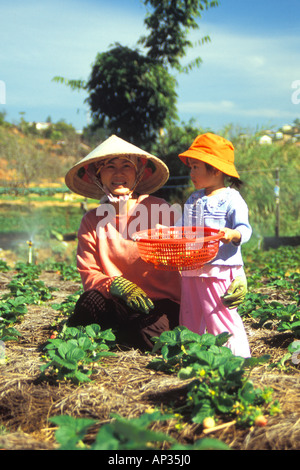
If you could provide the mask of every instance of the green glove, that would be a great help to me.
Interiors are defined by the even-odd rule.
[[[221,297],[224,305],[230,309],[232,308],[236,308],[238,305],[242,303],[244,299],[247,292],[247,280],[245,276],[237,276],[232,282],[229,287],[226,293]]]
[[[149,313],[150,309],[155,308],[151,300],[146,293],[135,284],[124,278],[120,276],[114,279],[110,287],[110,293],[111,295],[122,299],[127,305],[133,309],[138,310],[144,313]]]

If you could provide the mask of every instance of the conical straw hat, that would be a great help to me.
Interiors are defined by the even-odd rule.
[[[87,170],[91,164],[110,158],[124,156],[131,156],[140,157],[146,165],[143,176],[135,189],[138,194],[149,194],[154,192],[163,186],[169,178],[169,171],[167,166],[158,158],[128,142],[114,135],[113,135],[103,142],[71,168],[66,175],[65,180],[67,186],[74,192],[83,196],[99,200],[104,194],[102,190],[89,177]]]

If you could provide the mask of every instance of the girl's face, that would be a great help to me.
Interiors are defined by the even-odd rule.
[[[205,163],[199,160],[188,158],[188,164],[190,168],[190,176],[192,181],[194,185],[196,190],[202,189],[206,189],[206,193],[209,193],[224,186],[224,177],[223,173],[215,169],[211,171],[207,169]]]
[[[102,184],[114,195],[119,196],[127,194],[133,187],[136,179],[136,171],[135,167],[133,163],[126,159],[118,158],[113,158],[101,169],[100,174]]]

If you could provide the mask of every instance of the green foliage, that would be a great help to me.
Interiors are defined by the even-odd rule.
[[[58,310],[63,315],[67,316],[72,314],[74,310],[75,305],[80,296],[80,295],[83,291],[81,290],[71,295],[70,295],[65,299],[64,299],[62,303],[54,303],[51,305],[54,310]]]
[[[48,288],[41,280],[36,280],[40,273],[40,268],[37,266],[19,262],[15,265],[16,272],[8,286],[10,293],[3,294],[2,298],[0,300],[0,339],[3,341],[17,340],[21,336],[19,332],[14,328],[11,325],[21,321],[28,310],[27,307],[28,304],[36,304],[52,298],[52,293],[53,289]]]
[[[170,437],[149,429],[156,420],[179,419],[202,423],[204,417],[210,416],[225,421],[234,419],[239,426],[251,426],[258,415],[273,415],[281,412],[278,402],[273,400],[273,390],[269,388],[255,388],[250,378],[251,369],[268,361],[268,356],[246,359],[234,356],[225,345],[228,338],[227,334],[216,336],[207,334],[200,336],[181,327],[155,338],[153,354],[161,353],[153,358],[148,367],[169,373],[174,373],[188,384],[185,403],[166,416],[157,412],[151,415],[146,414],[132,420],[114,416],[110,423],[101,427],[92,444],[83,444],[86,434],[98,422],[67,417],[54,417],[62,420],[53,423],[59,426],[56,438],[62,449],[121,450],[159,448],[162,441],[169,443],[171,450],[221,449],[227,447],[218,441],[203,439],[188,446],[183,446]],[[246,300],[238,312],[244,317],[251,318],[259,328],[271,327],[280,331],[290,331],[297,339],[300,325],[299,310],[299,270],[300,248],[284,247],[266,252],[259,250],[250,251],[245,258],[249,287]],[[76,328],[66,326],[66,319],[73,311],[81,291],[69,295],[61,304],[51,303],[52,307],[63,315],[61,331],[57,336],[49,339],[45,344],[42,358],[45,362],[41,367],[41,379],[66,380],[76,384],[90,382],[96,363],[113,354],[111,350],[115,343],[115,338],[111,330],[102,331],[99,325]],[[4,294],[0,300],[0,341],[16,341],[20,335],[12,326],[24,318],[29,303],[40,302],[43,296],[36,296],[36,283],[44,266],[18,262],[15,266],[10,294]],[[292,366],[294,371],[299,366],[300,342],[291,340],[286,353],[278,363],[269,366],[285,369]],[[52,269],[60,271],[63,278],[73,279],[76,274],[75,266],[53,264]],[[282,293],[290,302],[282,302],[256,290],[268,286],[268,291]],[[10,271],[7,264],[2,263],[3,269]]]
[[[151,147],[151,143],[156,137],[160,129],[167,126],[177,117],[176,102],[177,96],[175,91],[176,79],[168,73],[168,66],[187,71],[201,63],[200,56],[185,67],[181,67],[180,61],[186,53],[187,48],[193,44],[187,39],[189,31],[199,27],[196,20],[200,18],[202,10],[218,5],[217,1],[200,0],[182,1],[165,0],[161,2],[154,0],[144,0],[145,5],[150,4],[155,10],[145,18],[145,23],[150,35],[141,38],[137,43],[142,45],[147,49],[147,54],[141,54],[139,50],[116,44],[109,51],[98,53],[88,81],[80,80],[70,80],[58,76],[54,77],[54,81],[65,84],[75,90],[85,89],[89,94],[87,100],[91,110],[93,119],[92,129],[102,128],[108,134],[114,133],[138,145],[142,145],[147,149]],[[207,36],[198,40],[198,44],[202,44],[210,40]]]
[[[165,126],[169,120],[176,117],[175,101],[176,97],[175,89],[175,80],[161,64],[144,56],[137,51],[118,44],[107,52],[98,54],[92,67],[92,71],[87,84],[89,95],[87,100],[90,106],[95,127],[106,127],[109,133],[117,134],[126,140],[139,145],[147,146],[161,127]]]
[[[264,327],[265,328],[273,328],[277,323],[276,327],[278,331],[283,331],[287,330],[292,331],[296,337],[300,337],[300,314],[299,307],[295,304],[283,304],[282,302],[274,301],[266,301],[267,296],[247,294],[245,304],[239,307],[238,309],[241,316],[249,316],[258,322],[254,325],[258,328]]]
[[[194,445],[181,445],[176,443],[175,439],[161,432],[154,431],[148,428],[155,422],[160,421],[165,421],[173,417],[170,415],[163,415],[160,411],[156,411],[150,414],[144,414],[136,418],[130,419],[126,419],[118,415],[114,415],[110,423],[102,425],[99,431],[98,431],[92,444],[87,444],[83,442],[88,430],[97,425],[97,420],[86,418],[75,418],[67,415],[50,417],[49,421],[59,427],[54,433],[60,450],[113,450],[117,451],[126,450],[151,450],[160,449],[159,445],[164,442],[172,444],[170,450],[229,450],[228,446],[215,439],[203,439],[196,441]]]
[[[14,327],[6,327],[4,322],[0,318],[0,341],[6,342],[9,341],[14,341],[18,340],[18,338],[22,336]]]
[[[296,337],[300,337],[300,312],[299,308],[300,296],[300,274],[299,270],[300,254],[300,247],[291,247],[287,246],[265,252],[259,250],[253,251],[245,257],[249,291],[246,295],[245,301],[237,308],[240,315],[254,320],[254,326],[274,329],[275,328],[279,331],[289,331]],[[284,300],[271,298],[265,294],[254,291],[262,287],[268,287],[270,292],[284,293]]]
[[[101,331],[101,327],[97,324],[93,324],[85,327],[68,327],[64,328],[57,338],[49,339],[44,347],[45,354],[44,359],[49,360],[45,364],[41,366],[41,371],[44,377],[44,372],[48,369],[57,380],[70,380],[75,383],[89,382],[93,369],[93,364],[105,357],[115,355],[108,350],[114,344],[115,337],[111,330],[107,330]]]
[[[299,234],[300,226],[300,222],[298,217],[300,206],[300,197],[298,189],[299,185],[299,164],[300,148],[292,144],[275,143],[271,145],[260,145],[258,142],[259,135],[255,135],[249,138],[236,140],[235,145],[235,159],[238,170],[244,183],[241,191],[249,207],[249,215],[250,221],[254,230],[253,238],[260,238],[264,236],[275,236],[276,210],[276,203],[274,190],[276,183],[276,169],[279,168],[280,204],[280,221],[279,232],[280,236],[294,236]]]
[[[5,342],[10,341],[17,340],[21,335],[15,328],[10,326],[16,323],[21,321],[23,317],[27,312],[27,306],[25,302],[25,298],[21,296],[22,297],[12,298],[13,299],[0,300],[0,340]]]
[[[59,273],[60,275],[61,280],[73,280],[74,282],[82,280],[75,264],[69,264],[62,261],[60,262],[54,262],[49,265],[49,267]]]
[[[16,195],[20,196],[37,195],[41,197],[44,196],[53,196],[57,194],[63,194],[70,193],[70,190],[65,186],[61,187],[52,188],[42,187],[17,187],[12,189],[11,187],[4,187],[0,188],[0,195],[2,196],[8,194],[8,195],[13,193]]]
[[[162,357],[156,358],[148,365],[156,370],[162,370],[177,373],[180,379],[194,379],[188,384],[187,403],[185,407],[190,414],[193,422],[202,423],[204,418],[213,416],[234,417],[239,424],[248,426],[253,424],[256,416],[263,414],[262,407],[268,408],[271,414],[278,403],[270,404],[270,390],[255,389],[252,382],[248,380],[247,373],[248,369],[269,360],[269,356],[245,359],[232,354],[231,350],[224,346],[229,337],[226,333],[216,336],[208,334],[200,335],[190,332],[186,327],[178,327],[172,331],[163,333],[159,338],[155,338],[154,352],[160,348]]]
[[[6,261],[4,260],[0,260],[0,272],[5,272],[9,271],[10,268],[9,267]]]
[[[28,238],[32,233],[37,239],[46,240],[50,239],[54,230],[60,233],[68,233],[77,231],[82,217],[82,213],[79,207],[73,206],[64,207],[57,204],[49,205],[45,204],[35,208],[31,204],[26,205],[26,198],[23,205],[8,204],[3,203],[0,208],[0,222],[3,233],[12,232],[27,232]],[[25,238],[24,244],[27,242]]]
[[[187,71],[201,63],[200,57],[198,57],[190,64],[186,67],[182,68],[179,61],[185,56],[188,48],[192,47],[192,43],[187,38],[191,29],[197,30],[199,27],[197,19],[201,18],[201,14],[204,10],[218,5],[218,1],[198,0],[187,1],[177,0],[165,0],[161,1],[153,0],[144,0],[145,5],[150,5],[153,9],[147,16],[145,20],[146,27],[149,31],[148,35],[141,38],[139,42],[145,46],[148,50],[147,55],[153,59],[160,61],[177,69]],[[209,41],[209,36],[204,36],[197,44],[202,44]]]
[[[24,276],[20,276],[16,275],[8,285],[8,287],[10,290],[10,295],[16,297],[22,296],[26,304],[35,304],[52,299],[53,295],[52,293],[56,288],[46,286],[44,282],[40,280],[31,279]]]
[[[4,323],[15,323],[21,320],[27,311],[27,306],[25,297],[21,295],[14,298],[8,298],[4,300],[0,300],[0,314],[1,318]]]

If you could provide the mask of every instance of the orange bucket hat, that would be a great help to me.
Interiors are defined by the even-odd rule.
[[[231,142],[220,136],[210,133],[197,136],[197,137],[187,151],[179,154],[179,158],[187,165],[187,158],[191,158],[199,160],[209,164],[226,174],[238,178],[240,178],[234,164],[234,148]]]

